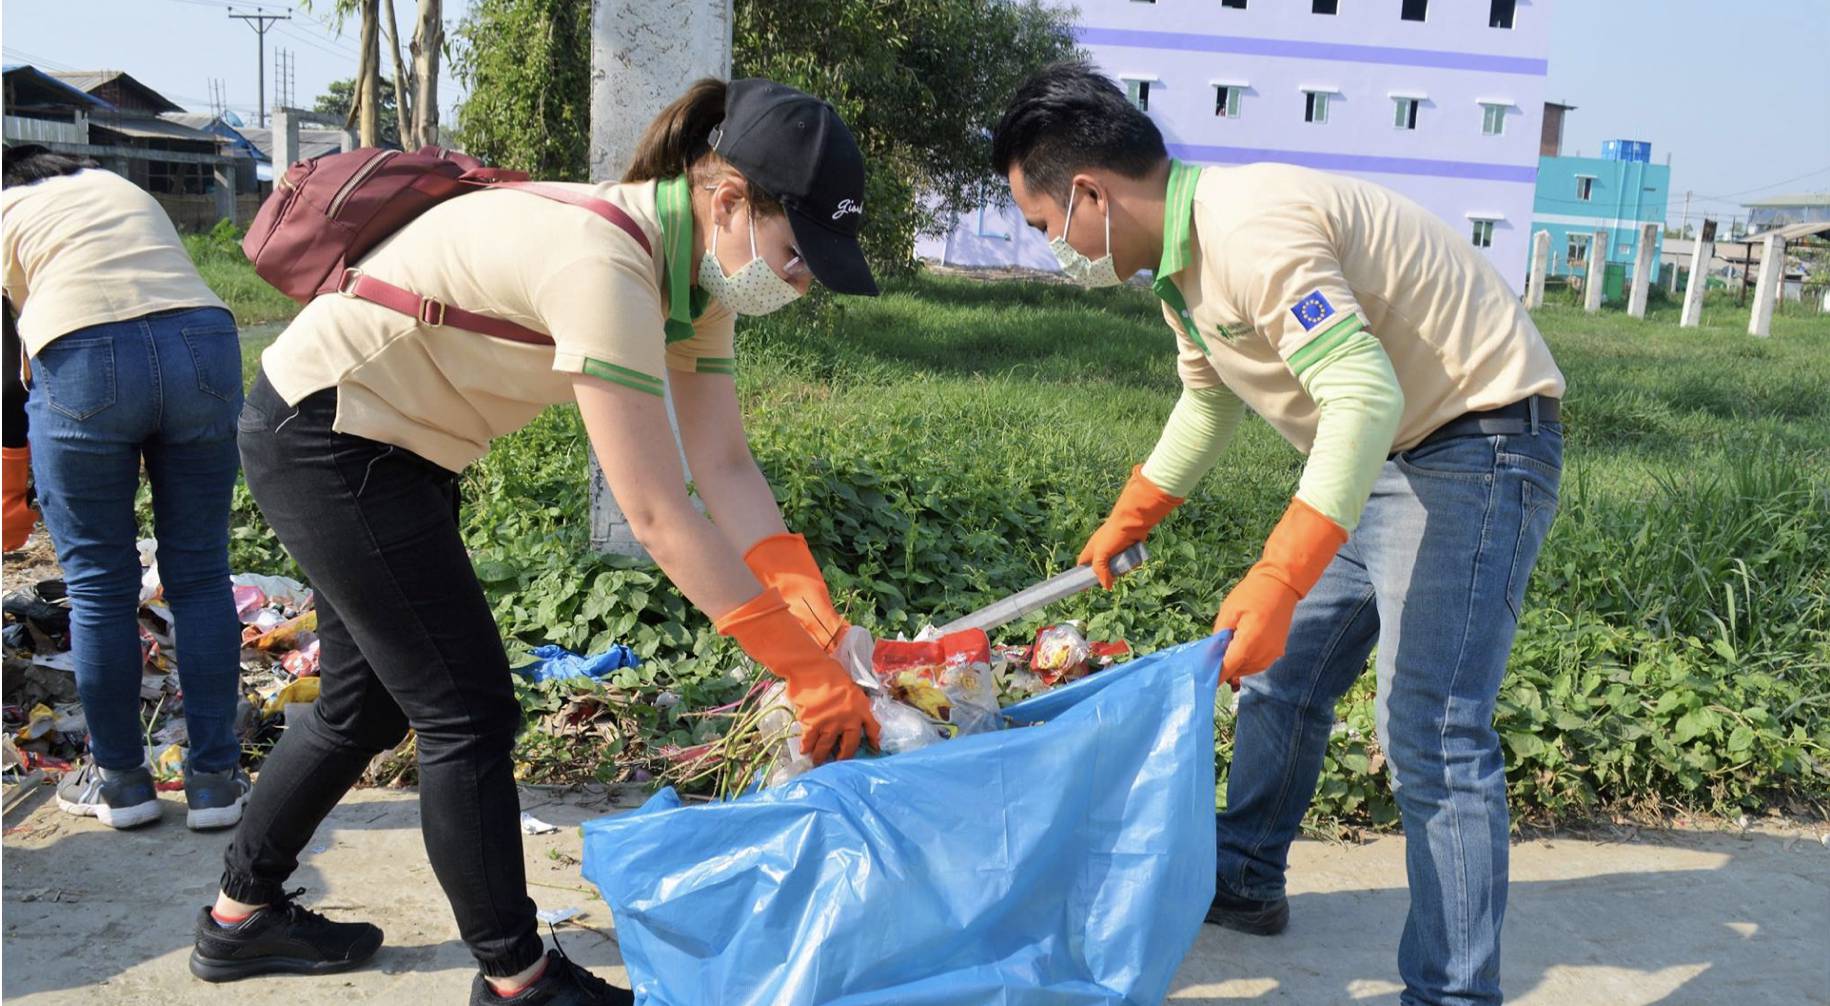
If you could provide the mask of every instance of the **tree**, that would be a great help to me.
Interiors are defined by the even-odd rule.
[[[445,40],[442,12],[442,0],[419,0],[417,22],[411,46],[413,60],[412,129],[414,148],[439,142],[438,86],[440,57],[444,54]]]
[[[412,150],[435,141],[438,125],[437,102],[438,67],[444,44],[441,0],[419,0],[418,21],[411,44],[414,68],[409,73],[401,57],[394,0],[330,0],[340,28],[343,17],[359,13],[361,20],[358,69],[351,100],[342,109],[348,123],[359,123],[360,143],[369,147],[386,141]],[[383,34],[389,49],[394,81],[388,82],[382,74],[380,48]],[[381,3],[387,3],[385,30],[382,21]]]
[[[736,0],[734,10],[734,76],[766,76],[832,101],[856,135],[867,161],[865,244],[877,268],[894,272],[910,264],[916,233],[939,230],[952,215],[1001,193],[1002,182],[989,165],[989,131],[1019,82],[1036,68],[1074,53],[1069,11],[1028,0]],[[459,144],[492,162],[554,178],[585,178],[588,146],[590,4],[571,0],[478,0],[458,30],[454,66],[470,85],[470,96],[458,113]]]
[[[313,110],[321,115],[347,121],[353,104],[356,85],[354,78],[332,81],[326,88],[326,92],[315,99]],[[401,145],[397,129],[398,115],[396,106],[397,100],[395,85],[384,78],[380,84],[379,115],[381,123],[380,138],[384,145]]]

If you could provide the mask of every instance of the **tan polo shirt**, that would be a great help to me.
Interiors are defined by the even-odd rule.
[[[667,236],[690,250],[690,212],[665,236],[657,203],[657,186],[683,201],[684,184],[675,181],[570,186],[621,206],[648,236],[652,255],[619,228],[585,209],[510,190],[481,191],[442,202],[405,226],[356,264],[364,273],[427,297],[548,333],[556,346],[534,346],[447,327],[434,327],[371,303],[332,293],[312,300],[261,358],[273,388],[290,404],[332,386],[339,392],[336,430],[402,447],[455,472],[486,454],[490,440],[521,428],[547,406],[573,400],[572,377],[583,373],[661,396],[663,368],[731,374],[735,315],[715,300],[668,342],[666,296]]]
[[[1440,425],[1464,413],[1507,405],[1534,394],[1561,398],[1566,384],[1548,348],[1517,296],[1467,237],[1427,210],[1387,188],[1353,178],[1282,164],[1197,168],[1177,162],[1172,169],[1167,217],[1174,220],[1177,199],[1188,201],[1191,227],[1179,235],[1170,227],[1157,287],[1165,296],[1165,316],[1178,335],[1180,376],[1186,388],[1228,387],[1302,452],[1313,445],[1319,409],[1297,380],[1299,374],[1357,331],[1367,330],[1383,345],[1405,397],[1405,406],[1392,451],[1412,447]],[[1186,315],[1171,302],[1178,293],[1186,302]]]
[[[169,216],[150,194],[112,172],[91,168],[74,174],[6,188],[0,194],[0,229],[4,236],[4,292],[18,313],[18,328],[28,353],[35,356],[56,338],[85,327],[129,320],[165,310],[225,306],[201,280]]]

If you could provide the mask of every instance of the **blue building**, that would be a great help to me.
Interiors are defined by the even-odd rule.
[[[1662,243],[1662,229],[1667,218],[1670,166],[1650,163],[1650,144],[1641,141],[1611,140],[1604,143],[1602,157],[1544,156],[1539,159],[1532,223],[1533,237],[1539,230],[1551,233],[1550,276],[1586,275],[1595,231],[1605,229],[1608,233],[1608,248],[1601,250],[1608,265],[1610,295],[1617,291],[1617,278],[1629,275],[1637,254],[1641,225],[1648,223],[1660,224],[1659,242],[1652,251],[1655,257]]]

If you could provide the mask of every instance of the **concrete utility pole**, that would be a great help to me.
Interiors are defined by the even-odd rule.
[[[1533,235],[1532,246],[1533,247],[1527,289],[1526,304],[1527,310],[1535,310],[1543,306],[1547,271],[1549,265],[1551,237],[1548,231],[1540,230]]]
[[[1608,249],[1609,231],[1605,229],[1599,229],[1594,232],[1589,250],[1590,254],[1584,292],[1584,312],[1594,313],[1599,311],[1603,300],[1603,288]]]
[[[270,15],[260,12],[262,8],[257,8],[257,14],[238,14],[230,7],[228,17],[242,20],[256,32],[258,40],[257,86],[258,92],[257,117],[261,126],[267,126],[266,108],[264,97],[265,66],[264,59],[264,36],[274,22],[291,19],[290,15]]]
[[[1713,258],[1713,241],[1716,229],[1715,222],[1705,218],[1693,246],[1692,260],[1680,320],[1680,327],[1697,327],[1700,322],[1701,303],[1707,284],[1708,267]]]
[[[1640,227],[1638,247],[1629,301],[1628,313],[1631,317],[1643,319],[1646,313],[1653,264],[1656,260],[1656,244],[1662,223],[1646,223]]]
[[[1748,328],[1748,334],[1760,337],[1770,337],[1770,326],[1776,303],[1782,288],[1785,271],[1785,241],[1777,232],[1766,235],[1762,248],[1762,258],[1758,282]]]
[[[590,168],[592,181],[611,181],[620,178],[646,125],[693,81],[706,75],[728,80],[731,66],[732,0],[595,0],[592,18],[592,66]],[[609,490],[594,452],[590,454],[592,549],[646,557]],[[668,410],[677,443],[678,429],[669,392]]]

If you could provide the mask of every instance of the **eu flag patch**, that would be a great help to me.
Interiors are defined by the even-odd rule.
[[[1291,310],[1306,332],[1336,313],[1321,291],[1316,290],[1301,299]]]

